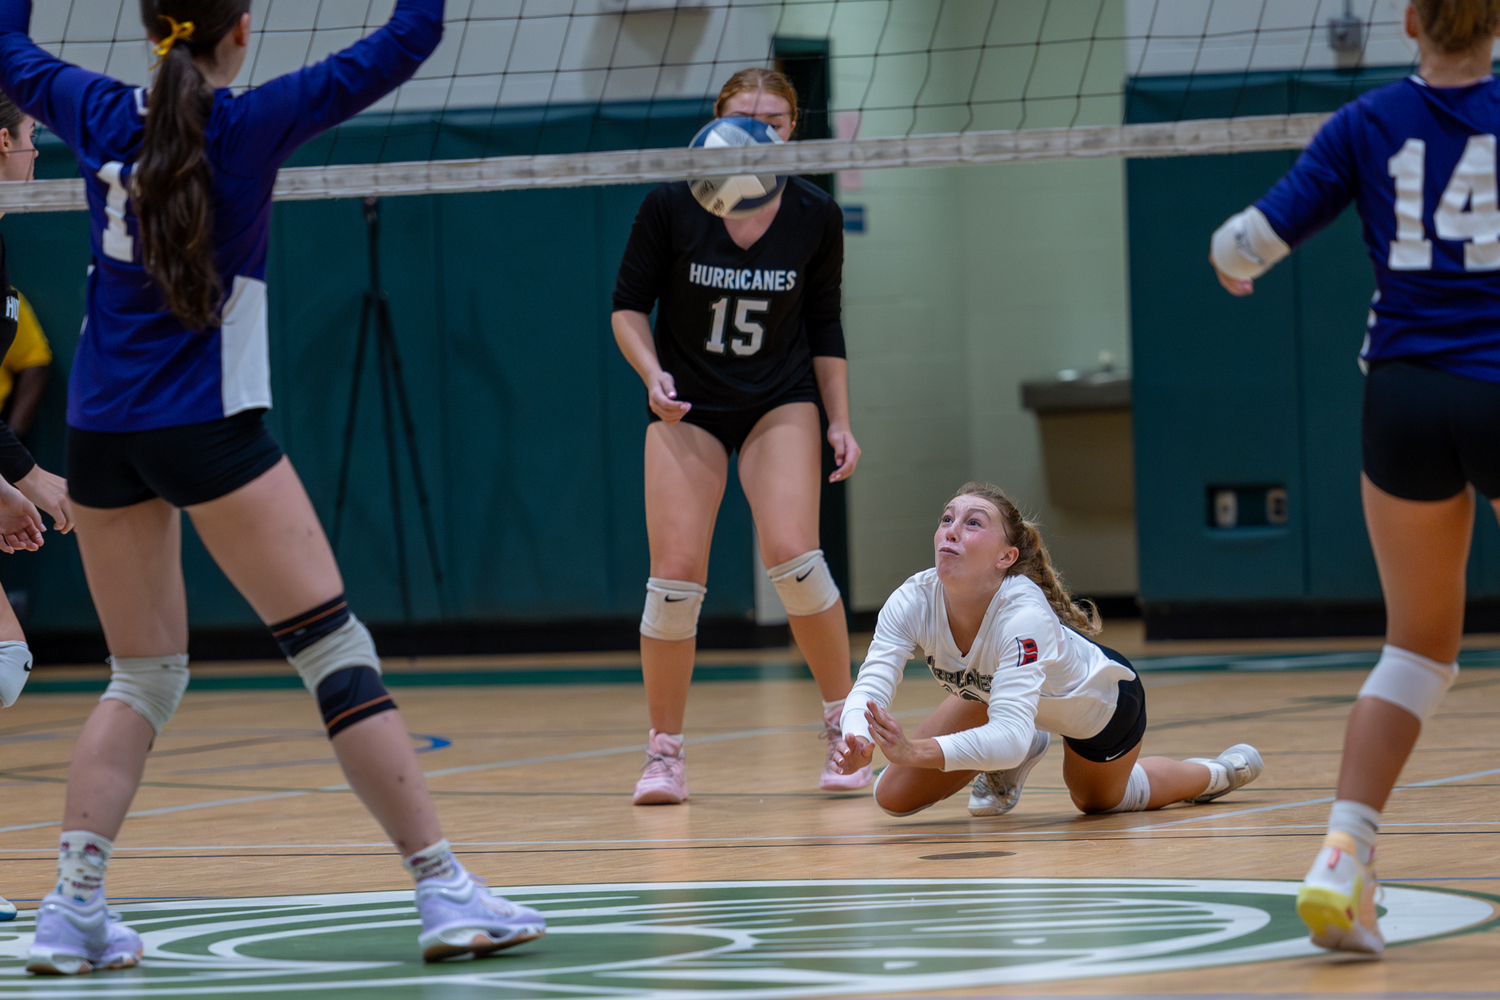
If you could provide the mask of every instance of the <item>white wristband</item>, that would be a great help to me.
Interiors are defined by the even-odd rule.
[[[1228,220],[1214,232],[1211,242],[1211,251],[1214,264],[1223,273],[1238,279],[1253,279],[1259,277],[1290,253],[1290,248],[1274,231],[1266,218],[1257,207],[1251,206]]]

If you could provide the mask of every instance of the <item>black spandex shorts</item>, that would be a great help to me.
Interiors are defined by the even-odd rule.
[[[1108,763],[1124,755],[1142,741],[1147,725],[1144,687],[1130,662],[1121,654],[1107,647],[1094,643],[1114,662],[1130,668],[1134,676],[1118,683],[1117,707],[1112,718],[1098,734],[1088,739],[1065,738],[1065,743],[1081,756],[1093,762]]]
[[[791,403],[804,402],[820,403],[821,397],[814,377],[810,374],[791,389],[765,402],[746,408],[727,411],[707,411],[695,405],[682,419],[706,430],[719,440],[731,456],[739,450],[758,421],[772,410]],[[661,420],[656,414],[648,411],[651,422]]]
[[[107,433],[69,428],[66,467],[70,496],[74,501],[88,507],[108,509],[127,507],[158,496],[179,509],[217,499],[253,481],[276,464],[285,454],[263,425],[263,408],[209,422],[137,432]]]
[[[1374,363],[1365,380],[1362,429],[1363,470],[1374,485],[1389,495],[1413,501],[1434,501],[1452,498],[1471,482],[1486,498],[1500,498],[1500,384],[1470,378],[1418,363],[1399,360]]]

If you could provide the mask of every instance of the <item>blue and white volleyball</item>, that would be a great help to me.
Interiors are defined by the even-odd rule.
[[[693,180],[689,182],[692,194],[705,209],[717,216],[729,218],[743,218],[757,213],[777,197],[785,187],[787,177],[773,174],[740,174],[734,176]],[[783,139],[774,128],[756,119],[743,117],[727,117],[714,120],[699,131],[690,144],[690,148],[717,148],[782,143]]]

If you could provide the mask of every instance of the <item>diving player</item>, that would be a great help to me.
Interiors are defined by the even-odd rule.
[[[152,88],[141,90],[55,59],[28,38],[30,0],[0,0],[0,84],[21,108],[58,134],[76,154],[86,181],[93,249],[86,323],[70,378],[68,471],[84,568],[111,653],[112,682],[80,734],[70,769],[56,888],[41,903],[27,970],[37,974],[70,974],[136,965],[142,938],[108,913],[103,882],[113,843],[142,776],[147,751],[173,714],[187,686],[187,617],[180,561],[180,510],[186,508],[209,552],[270,629],[315,698],[350,786],[391,837],[415,881],[425,959],[479,955],[535,938],[545,930],[539,913],[492,896],[456,861],[442,832],[401,717],[380,679],[380,662],[367,629],[349,612],[335,560],[299,478],[261,422],[270,404],[265,273],[272,190],[278,167],[299,145],[369,106],[409,78],[442,38],[444,0],[398,0],[388,24],[337,55],[241,94],[230,92],[251,43],[249,0],[141,0],[142,19],[161,62]]]
[[[1222,285],[1235,296],[1251,294],[1254,280],[1337,216],[1352,199],[1357,207],[1377,280],[1360,361],[1365,368],[1362,499],[1387,611],[1387,642],[1351,713],[1327,836],[1299,892],[1297,906],[1315,943],[1325,948],[1379,954],[1384,944],[1376,919],[1376,878],[1372,864],[1380,813],[1422,729],[1457,676],[1465,603],[1465,576],[1477,490],[1500,510],[1500,216],[1497,210],[1496,134],[1500,132],[1500,85],[1491,74],[1492,45],[1500,23],[1500,0],[1415,0],[1405,11],[1405,31],[1418,42],[1419,72],[1354,100],[1333,115],[1292,169],[1264,198],[1226,222],[1213,236],[1210,256]]]
[[[660,186],[646,198],[634,223],[614,292],[613,330],[621,350],[647,386],[649,413],[645,448],[646,514],[651,566],[641,627],[641,655],[651,724],[646,762],[635,792],[635,804],[676,804],[688,798],[682,731],[714,526],[732,454],[739,452],[738,473],[755,522],[761,554],[822,695],[823,735],[832,747],[850,680],[849,642],[843,604],[818,542],[821,453],[819,403],[828,416],[828,437],[838,463],[829,480],[841,481],[853,473],[861,451],[850,429],[840,293],[843,257],[842,214],[828,194],[794,176],[779,197],[749,218],[720,218],[703,209],[684,182]],[[797,94],[783,74],[753,67],[734,74],[719,92],[714,115],[757,118],[789,140],[797,121]],[[839,774],[826,760],[819,786],[828,791],[867,786],[871,773]],[[647,315],[657,308],[654,334]]]
[[[1027,776],[1048,750],[1052,732],[1064,737],[1063,777],[1075,805],[1085,813],[1144,811],[1182,801],[1209,802],[1254,780],[1263,770],[1260,755],[1248,744],[1233,745],[1214,759],[1138,758],[1147,724],[1144,687],[1127,659],[1086,637],[1100,629],[1093,608],[1075,603],[1057,573],[1038,530],[997,486],[971,481],[947,503],[934,536],[935,567],[912,576],[884,603],[869,651],[844,708],[841,739],[834,744],[833,763],[846,773],[869,766],[876,743],[890,762],[874,785],[877,804],[892,816],[911,816],[973,783],[968,809],[975,816],[1000,815],[1015,807]],[[888,709],[908,662],[919,648],[948,698],[908,737]]]

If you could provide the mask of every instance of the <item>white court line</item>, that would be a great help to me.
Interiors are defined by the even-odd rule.
[[[507,760],[424,772],[425,777],[432,778],[488,770],[643,752],[647,748],[642,743],[628,746],[539,757]],[[312,790],[293,790],[285,792],[261,794],[132,812],[125,818],[167,814],[322,793],[350,790],[348,784],[335,784]],[[756,729],[688,739],[685,744],[701,744],[813,730],[812,725]],[[59,820],[0,827],[0,834],[61,826]],[[897,713],[898,718],[927,714],[928,710],[916,710]]]
[[[1336,801],[1333,796],[1319,798],[1241,810],[1168,822],[1145,825],[1131,828],[1135,832],[1143,832],[1181,826],[1195,823],[1212,822],[1218,819],[1224,819],[1245,815],[1331,802]],[[1500,774],[1500,768],[1395,786],[1394,792],[1415,788],[1438,786],[1470,779]]]

